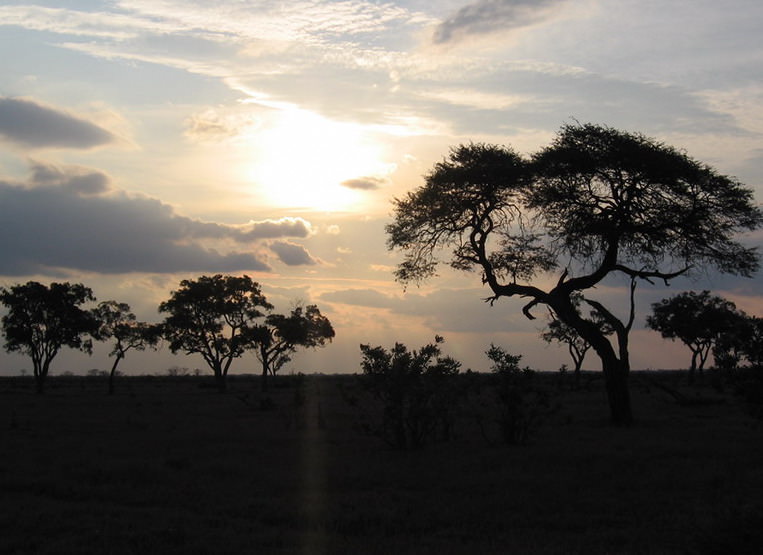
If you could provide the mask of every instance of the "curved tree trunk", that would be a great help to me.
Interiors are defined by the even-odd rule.
[[[557,299],[552,300],[552,307],[560,319],[573,328],[589,343],[600,359],[605,380],[611,420],[617,426],[630,426],[633,422],[633,418],[628,380],[630,367],[627,347],[629,326],[624,326],[607,311],[606,314],[612,319],[611,323],[617,330],[617,352],[607,337],[593,324],[581,318],[568,299]],[[604,315],[606,310],[599,305],[595,307]]]

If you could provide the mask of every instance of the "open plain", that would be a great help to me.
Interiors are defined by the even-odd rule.
[[[232,376],[227,393],[216,392],[204,377],[120,377],[115,395],[108,397],[103,379],[92,377],[52,377],[43,396],[35,394],[31,379],[0,379],[0,524],[0,552],[10,554],[398,553],[698,553],[759,553],[763,539],[763,425],[728,388],[711,388],[708,381],[689,389],[678,375],[655,373],[644,379],[635,373],[631,380],[636,425],[620,429],[609,424],[603,384],[597,374],[585,375],[583,386],[575,391],[557,375],[542,376],[556,407],[534,431],[527,445],[507,446],[492,440],[490,425],[477,426],[474,414],[490,409],[487,389],[467,396],[457,413],[453,439],[399,452],[358,429],[357,409],[346,401],[356,376],[278,376],[264,399],[256,377]],[[699,402],[680,404],[659,386],[659,381]]]

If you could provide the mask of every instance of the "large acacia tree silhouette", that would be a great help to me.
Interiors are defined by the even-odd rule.
[[[750,276],[759,268],[757,250],[743,246],[735,237],[739,231],[757,229],[763,221],[760,209],[754,205],[751,189],[671,147],[643,135],[592,124],[571,124],[563,126],[551,145],[526,160],[511,149],[494,145],[472,144],[455,147],[447,158],[435,166],[421,187],[394,201],[394,220],[387,227],[389,249],[398,248],[406,254],[395,275],[402,282],[417,282],[434,275],[442,250],[450,249],[449,264],[456,269],[481,272],[483,282],[491,289],[490,304],[502,297],[521,297],[529,299],[522,313],[533,320],[532,308],[545,303],[559,320],[576,330],[590,345],[601,359],[612,421],[618,424],[630,424],[633,419],[627,378],[630,371],[628,337],[633,311],[625,323],[602,304],[583,295],[610,275],[619,274],[631,279],[631,296],[638,280],[670,279],[701,267],[713,267],[723,272]],[[577,293],[615,330],[613,342],[575,306],[573,299]],[[556,270],[555,284],[544,289],[542,276]]]

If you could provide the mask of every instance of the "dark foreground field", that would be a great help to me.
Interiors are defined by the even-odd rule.
[[[298,379],[285,376],[270,389],[275,408],[262,411],[256,378],[234,378],[226,395],[204,386],[202,378],[121,378],[115,396],[105,396],[105,382],[94,378],[53,378],[44,396],[34,395],[31,383],[13,379],[0,380],[0,553],[186,554],[217,553],[719,553],[760,553],[763,530],[763,427],[732,394],[703,387],[684,391],[713,399],[714,403],[682,406],[660,389],[634,378],[633,391],[637,424],[628,430],[609,427],[602,383],[596,380],[580,391],[560,390],[546,377],[560,407],[525,446],[490,445],[467,417],[456,425],[456,439],[411,452],[398,452],[355,429],[355,410],[344,402],[338,386],[352,377],[308,377],[302,385],[306,403],[299,407]]]

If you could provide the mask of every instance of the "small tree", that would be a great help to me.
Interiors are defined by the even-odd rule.
[[[219,390],[225,392],[227,375],[233,360],[242,356],[247,349],[254,347],[257,329],[256,320],[265,315],[260,309],[271,311],[272,307],[261,291],[260,285],[246,275],[240,277],[218,275],[202,276],[195,280],[182,280],[178,290],[171,293],[170,299],[160,304],[159,311],[168,314],[162,325],[163,334],[173,353],[183,351],[187,354],[199,353],[212,370]]]
[[[679,294],[652,304],[652,314],[647,317],[647,326],[658,332],[665,338],[673,340],[678,339],[686,345],[692,352],[691,364],[689,370],[689,382],[693,383],[696,370],[701,374],[712,348],[721,337],[736,328],[735,324],[739,315],[734,303],[714,295],[705,290],[700,293],[690,291]]]
[[[291,360],[291,356],[299,347],[308,348],[320,348],[333,339],[335,332],[329,320],[320,311],[316,305],[296,306],[289,315],[271,314],[266,317],[264,325],[257,326],[255,334],[256,341],[255,352],[262,365],[262,390],[267,391],[267,374],[275,375],[282,366]]]
[[[108,387],[109,396],[114,393],[114,379],[117,371],[117,367],[121,360],[125,358],[127,352],[132,349],[141,351],[154,346],[158,343],[161,336],[161,331],[158,326],[138,321],[127,303],[119,303],[113,300],[101,302],[93,311],[98,327],[94,335],[97,340],[114,339],[113,348],[109,355],[115,358],[109,374]]]
[[[546,330],[541,333],[541,338],[548,343],[557,342],[566,345],[574,364],[574,373],[575,387],[579,387],[582,365],[586,355],[591,348],[591,344],[585,339],[572,327],[560,320],[551,311],[551,320],[547,326]],[[602,332],[606,335],[610,335],[614,333],[614,329],[595,310],[591,310],[589,320],[596,325],[600,327]],[[579,309],[582,297],[573,297],[574,306]]]
[[[453,408],[443,401],[450,391],[449,382],[459,371],[460,363],[450,357],[442,357],[439,344],[443,342],[443,337],[436,336],[435,341],[417,350],[409,351],[405,345],[398,343],[389,351],[380,346],[361,345],[362,361],[362,384],[382,405],[382,419],[380,424],[367,423],[366,428],[372,433],[379,436],[390,445],[398,449],[419,448],[434,435],[439,423],[448,426],[448,410]]]
[[[19,352],[32,357],[34,375],[37,393],[43,393],[45,380],[48,375],[51,363],[62,347],[77,349],[90,354],[92,350],[92,341],[86,337],[96,331],[97,323],[91,312],[80,307],[85,303],[95,301],[92,290],[82,284],[60,283],[53,283],[48,287],[38,282],[30,281],[25,284],[20,284],[0,289],[0,301],[8,308],[8,312],[1,320],[6,339],[5,348],[8,352]]]

